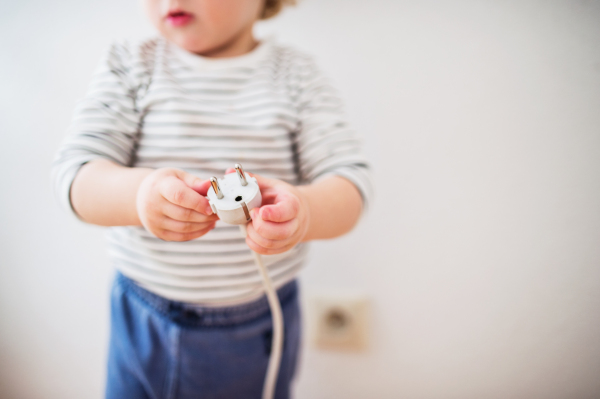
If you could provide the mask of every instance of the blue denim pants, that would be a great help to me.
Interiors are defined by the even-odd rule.
[[[142,288],[130,279],[117,272],[111,295],[111,324],[106,399],[261,398],[262,390],[271,348],[272,326],[270,312],[266,297],[250,303],[231,307],[205,307],[167,300]],[[293,281],[278,290],[285,322],[285,339],[280,371],[277,383],[275,397],[281,399],[290,397],[290,385],[295,372],[298,356],[300,336],[300,318],[297,283]]]

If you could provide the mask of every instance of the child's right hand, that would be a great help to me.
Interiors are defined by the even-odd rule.
[[[200,237],[213,229],[218,218],[213,212],[205,196],[211,181],[201,179],[181,170],[173,168],[161,168],[150,173],[141,183],[137,192],[136,205],[139,218],[143,226],[159,238],[168,241],[188,241]]]

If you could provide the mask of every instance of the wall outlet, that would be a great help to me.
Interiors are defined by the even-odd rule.
[[[351,296],[313,296],[309,301],[308,318],[309,330],[312,342],[317,348],[326,349],[354,351],[366,349],[368,341],[368,310],[369,306],[368,301],[365,297]]]

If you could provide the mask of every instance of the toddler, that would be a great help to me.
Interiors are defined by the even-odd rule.
[[[250,249],[262,254],[282,304],[285,327],[284,347],[275,397],[288,398],[299,351],[300,323],[296,278],[306,256],[306,241],[338,237],[353,228],[370,196],[368,166],[357,138],[347,125],[338,95],[308,56],[271,40],[257,41],[252,33],[255,21],[273,16],[290,0],[144,0],[147,13],[161,36],[136,44],[114,44],[101,63],[88,92],[77,108],[69,134],[58,152],[53,167],[54,184],[61,203],[82,221],[107,227],[110,258],[117,271],[111,295],[111,322],[106,398],[259,398],[269,358],[272,326],[269,309]],[[246,239],[237,228],[220,222],[205,199],[211,176],[220,176],[238,161],[258,180],[263,199],[262,207],[253,209]]]

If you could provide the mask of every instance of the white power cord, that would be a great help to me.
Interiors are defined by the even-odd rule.
[[[239,225],[243,236],[247,236],[247,224],[251,219],[250,210],[261,205],[262,197],[256,179],[246,174],[240,164],[235,164],[237,177],[233,174],[228,174],[222,179],[211,177],[211,187],[208,191],[207,196],[213,212],[217,214],[221,220],[227,223]],[[262,399],[273,399],[281,361],[284,333],[283,317],[280,303],[276,292],[260,254],[251,251],[262,278],[264,287],[272,315],[273,329],[271,352],[264,383]]]
[[[257,266],[263,278],[263,283],[270,308],[273,322],[273,330],[271,352],[266,376],[263,388],[263,399],[273,399],[278,375],[282,352],[284,332],[282,309],[275,289],[269,276],[260,254],[252,251]],[[240,225],[240,228],[245,238],[247,235],[247,225]]]

